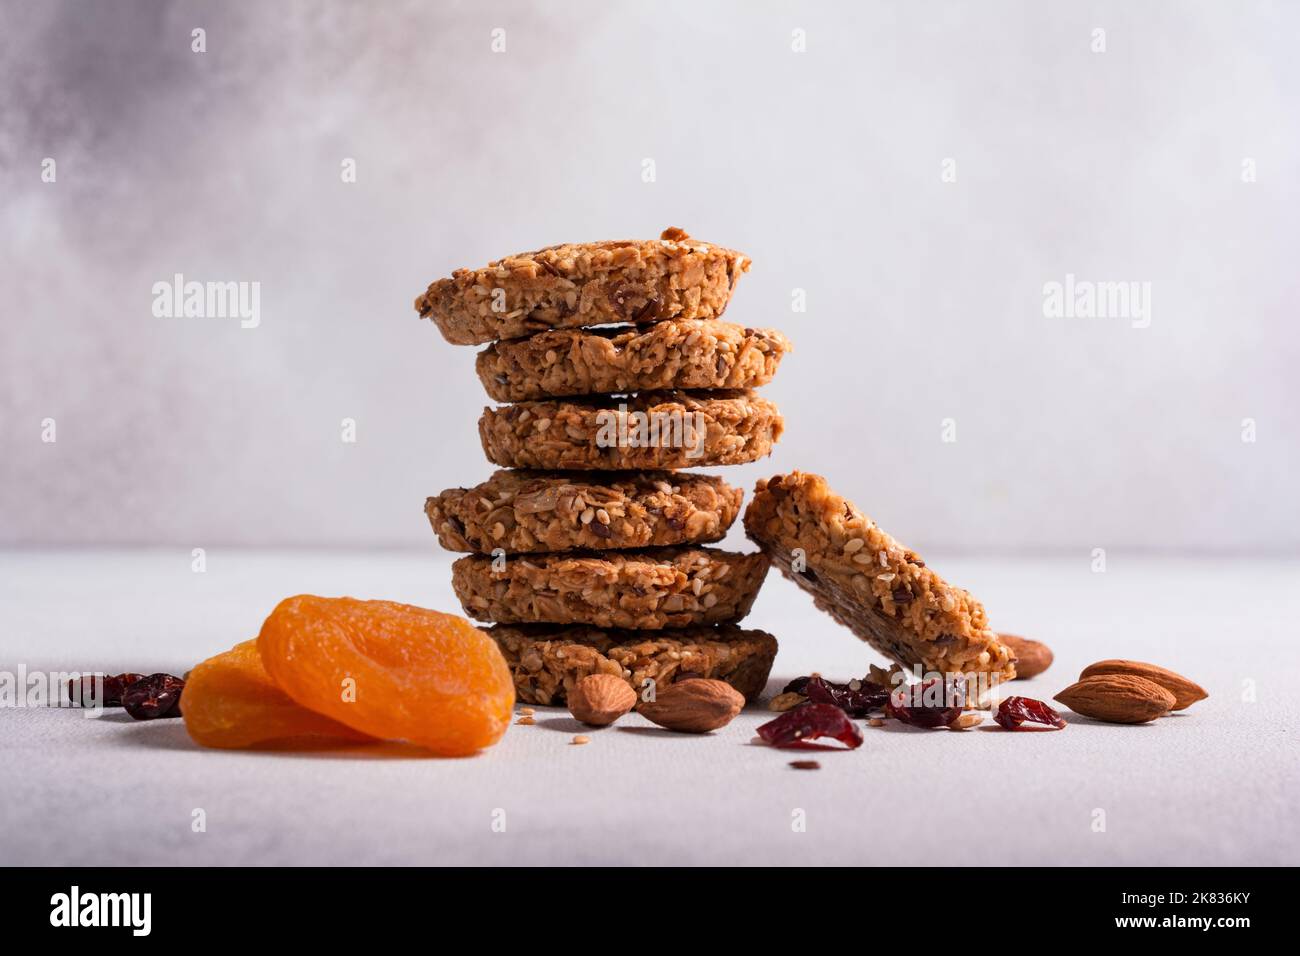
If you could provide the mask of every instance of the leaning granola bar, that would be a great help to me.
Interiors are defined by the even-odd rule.
[[[1013,655],[988,627],[984,607],[966,591],[945,582],[915,553],[904,547],[845,499],[834,493],[820,475],[796,472],[759,481],[743,520],[747,532],[788,578],[813,595],[815,604],[886,656],[906,667],[920,665],[930,672],[985,672],[1009,679],[1015,675]]]

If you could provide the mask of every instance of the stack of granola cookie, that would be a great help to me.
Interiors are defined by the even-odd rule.
[[[769,382],[790,344],[782,334],[720,321],[739,277],[750,265],[746,256],[669,229],[658,240],[562,245],[510,257],[434,282],[414,304],[452,344],[487,345],[477,358],[477,371],[491,399],[507,404],[485,409],[478,426],[488,460],[503,468],[477,487],[450,489],[426,501],[426,512],[443,548],[470,553],[453,564],[453,586],[468,615],[488,623],[512,669],[520,702],[561,705],[575,682],[592,673],[616,673],[640,692],[648,679],[662,685],[686,675],[726,680],[748,699],[763,690],[777,647],[772,635],[736,626],[750,608],[767,571],[768,557],[704,547],[723,538],[740,511],[742,492],[717,477],[677,469],[749,463],[769,453],[784,427],[776,407],[749,390]]]

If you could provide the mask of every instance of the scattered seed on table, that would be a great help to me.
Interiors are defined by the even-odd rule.
[[[534,725],[535,721],[533,717],[529,716],[521,716],[516,723],[519,725]]]
[[[815,760],[797,760],[790,761],[789,765],[793,768],[801,770],[815,770],[820,769],[820,763]]]
[[[590,737],[583,735],[575,735],[572,740],[572,745],[584,745],[590,742]]]

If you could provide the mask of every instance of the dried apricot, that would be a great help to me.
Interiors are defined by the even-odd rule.
[[[375,737],[408,741],[442,755],[467,755],[495,743],[507,731],[514,702],[514,688],[510,672],[495,642],[463,618],[399,603],[301,595],[283,600],[265,621],[257,641],[262,660],[274,681],[297,703]]]
[[[222,748],[241,748],[296,738],[323,737],[357,741],[374,740],[369,736],[305,708],[295,702],[276,685],[264,667],[255,639],[240,644],[230,650],[202,662],[192,670],[184,688],[183,718],[189,735],[200,745]]]

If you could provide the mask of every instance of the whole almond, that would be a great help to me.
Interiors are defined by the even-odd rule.
[[[1208,694],[1203,688],[1190,680],[1170,670],[1148,663],[1117,659],[1108,659],[1088,666],[1081,674],[1081,678],[1112,674],[1126,674],[1146,679],[1163,687],[1174,695],[1175,703],[1171,710],[1181,710],[1200,700],[1207,698]]]
[[[1140,677],[1124,674],[1107,674],[1087,677],[1077,682],[1056,695],[1055,699],[1081,715],[1108,722],[1133,724],[1146,722],[1167,714],[1175,703],[1174,695],[1158,684]]]
[[[1001,643],[1010,649],[1015,659],[1016,679],[1027,679],[1037,676],[1049,668],[1055,658],[1051,650],[1045,643],[1015,635],[999,633],[998,638]]]
[[[617,675],[601,673],[588,675],[577,682],[567,696],[569,710],[576,719],[595,726],[604,726],[610,724],[631,710],[636,704],[637,696],[633,688]]]
[[[723,727],[739,713],[745,704],[744,697],[726,682],[711,679],[692,678],[672,684],[656,694],[656,699],[639,705],[638,712],[652,722],[669,730],[691,733],[706,733]]]

